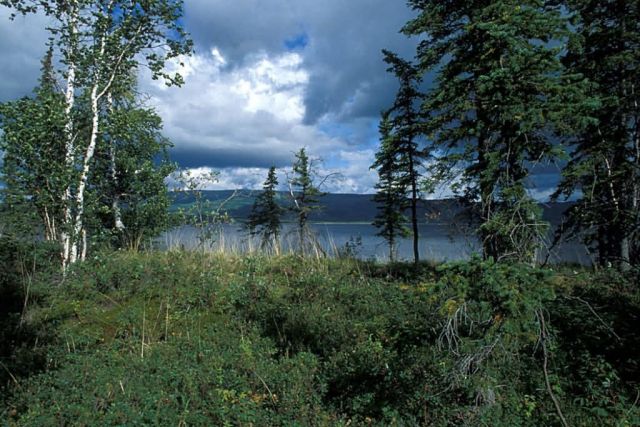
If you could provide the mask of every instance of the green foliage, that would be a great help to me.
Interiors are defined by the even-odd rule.
[[[64,163],[64,98],[55,90],[52,62],[52,51],[50,48],[43,61],[42,74],[39,87],[35,89],[35,96],[31,98],[27,97],[0,105],[0,149],[4,153],[0,171],[4,185],[2,189],[3,211],[3,219],[8,230],[15,235],[33,238],[41,236],[48,240],[55,240],[62,226],[62,194],[71,177]]]
[[[389,116],[388,112],[382,114],[379,130],[381,137],[381,146],[376,155],[375,163],[370,167],[377,169],[379,180],[375,187],[377,192],[373,199],[378,203],[378,214],[372,225],[380,229],[377,235],[385,239],[389,248],[389,261],[393,262],[395,255],[395,248],[398,238],[405,237],[409,234],[409,230],[405,227],[406,218],[403,213],[407,206],[406,189],[406,179],[402,179],[404,168],[398,157],[396,141],[392,134],[393,128]]]
[[[269,170],[267,178],[263,186],[263,190],[255,200],[246,225],[251,235],[260,235],[263,248],[270,247],[274,248],[280,234],[281,224],[281,217],[284,210],[277,202],[277,190],[278,182],[276,174],[276,169],[272,166]]]
[[[593,114],[596,118],[568,141],[572,151],[571,160],[563,172],[563,178],[555,197],[579,195],[578,204],[569,212],[569,223],[564,233],[577,235],[596,251],[599,263],[604,266],[610,263],[624,269],[640,264],[640,138],[640,117],[638,109],[638,88],[640,84],[640,54],[638,48],[640,41],[640,10],[638,1],[613,2],[569,0],[565,2],[575,28],[562,61],[574,72],[582,74],[592,82],[592,92],[599,104]]]
[[[114,247],[138,248],[146,241],[156,236],[169,227],[169,207],[171,202],[165,182],[166,178],[175,170],[175,165],[168,160],[168,148],[172,145],[162,134],[162,121],[153,109],[142,106],[135,98],[135,77],[127,81],[119,82],[118,89],[112,97],[112,104],[106,118],[102,144],[98,147],[91,181],[93,184],[91,192],[95,201],[92,214],[98,218],[94,223],[94,235],[103,234],[112,241]],[[111,178],[104,181],[103,176]]]
[[[414,264],[419,264],[419,237],[417,205],[419,201],[419,180],[421,175],[420,170],[428,155],[427,151],[419,148],[418,139],[422,135],[420,105],[424,98],[418,87],[423,83],[420,71],[415,65],[384,49],[384,61],[389,65],[388,72],[393,72],[400,84],[396,97],[392,106],[387,112],[383,113],[383,121],[381,125],[381,135],[385,140],[379,154],[382,157],[376,160],[376,165],[383,174],[388,188],[391,179],[393,190],[396,198],[407,198],[399,203],[396,209],[401,211],[410,207],[410,216],[412,228]],[[397,221],[401,220],[392,212],[387,212],[387,225],[390,220]],[[390,170],[385,172],[381,162],[389,162],[385,166]],[[389,235],[387,226],[387,242]],[[399,229],[401,235],[405,232]]]
[[[52,45],[44,61],[43,74],[35,103],[25,102],[3,108],[4,149],[10,153],[8,166],[3,172],[10,180],[8,199],[12,205],[33,206],[41,224],[36,224],[46,240],[56,240],[60,243],[62,268],[85,257],[88,247],[114,234],[136,248],[142,239],[165,227],[168,199],[162,181],[171,169],[167,162],[156,168],[155,157],[166,148],[166,141],[159,142],[160,121],[153,112],[133,105],[135,80],[131,78],[141,63],[149,68],[154,79],[163,78],[168,85],[183,83],[180,75],[167,72],[164,68],[166,62],[191,52],[192,44],[182,26],[183,1],[159,0],[141,2],[109,1],[76,1],[71,2],[18,0],[2,2],[21,13],[42,12],[53,22],[48,28]],[[56,73],[52,61],[54,45],[61,56],[60,73],[66,81],[64,96],[56,86]],[[126,97],[125,119],[114,113],[113,96],[121,105]],[[120,153],[137,157],[118,162],[115,156],[116,145],[127,145]],[[99,157],[108,152],[109,174],[97,172],[104,160]],[[111,209],[116,233],[102,224]],[[126,205],[130,228],[124,224],[120,209],[121,202]],[[128,200],[121,200],[125,190],[131,192]],[[116,167],[124,167],[119,177]],[[43,168],[46,172],[44,178],[40,175]]]
[[[179,194],[182,193],[193,199],[193,203],[189,204],[186,209],[180,208],[174,215],[180,224],[187,224],[196,228],[199,248],[203,251],[211,247],[220,234],[220,229],[221,225],[231,221],[231,219],[224,210],[226,203],[233,199],[235,193],[225,200],[219,203],[215,203],[205,197],[202,190],[208,185],[215,183],[218,178],[218,173],[213,171],[204,174],[200,174],[187,170],[183,170],[174,175],[177,185],[174,191]]]
[[[479,234],[485,257],[508,258],[518,261],[530,261],[529,256],[537,247],[546,227],[527,192],[528,178],[533,165],[557,159],[562,153],[552,142],[551,136],[567,132],[582,123],[591,101],[583,95],[584,83],[581,76],[566,72],[559,60],[563,40],[568,34],[566,19],[559,8],[550,7],[542,1],[515,1],[447,2],[416,0],[408,3],[419,15],[407,23],[403,30],[405,34],[422,38],[417,51],[420,72],[435,75],[435,85],[426,97],[421,109],[426,118],[420,126],[432,142],[439,157],[433,168],[434,180],[443,183],[454,183],[453,188],[474,210],[480,224]],[[514,231],[520,236],[512,240]],[[499,226],[508,217],[510,222]]]
[[[226,260],[199,258],[175,254],[145,256],[120,253],[97,258],[69,272],[65,286],[49,296],[52,304],[33,311],[32,321],[55,326],[54,345],[49,348],[46,372],[21,381],[11,400],[9,412],[16,411],[21,425],[61,423],[142,424],[160,423],[199,425],[235,425],[239,424],[272,425],[287,421],[329,418],[319,405],[316,357],[307,353],[284,360],[274,358],[275,349],[269,340],[258,335],[255,326],[231,316],[226,288],[230,282],[221,283],[217,273],[234,276],[235,265],[223,272]],[[203,266],[211,273],[203,275]]]
[[[319,198],[323,195],[318,186],[314,181],[314,176],[317,172],[312,165],[305,148],[301,148],[295,155],[295,160],[292,170],[293,175],[289,181],[290,191],[293,202],[292,209],[296,217],[298,232],[299,249],[302,254],[306,253],[309,243],[310,232],[308,228],[308,222],[309,216],[312,212],[321,208],[319,204]]]
[[[636,321],[640,315],[640,296],[626,278],[560,273],[527,267],[476,260],[437,267],[397,265],[392,269],[350,260],[312,260],[295,256],[271,258],[254,257],[240,258],[181,252],[143,254],[122,252],[101,254],[68,272],[64,285],[52,292],[49,283],[33,281],[38,298],[25,317],[27,329],[47,332],[48,340],[41,350],[44,371],[30,374],[16,369],[20,386],[11,386],[2,417],[17,425],[70,424],[145,424],[234,425],[240,424],[269,425],[504,425],[533,426],[558,424],[557,414],[545,386],[540,315],[544,316],[548,334],[548,379],[570,425],[633,425],[640,414],[634,403],[638,382]],[[30,354],[17,352],[24,359]]]
[[[3,235],[0,239],[0,403],[9,386],[15,386],[16,379],[27,375],[44,367],[46,356],[46,345],[50,338],[52,332],[49,328],[36,326],[27,320],[29,306],[42,300],[42,294],[31,285],[36,274],[49,271],[53,266],[58,254],[56,246],[46,242],[26,243]]]

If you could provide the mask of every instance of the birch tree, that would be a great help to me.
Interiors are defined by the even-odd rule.
[[[50,29],[59,49],[65,82],[65,160],[68,180],[62,196],[63,218],[59,234],[63,271],[70,264],[84,258],[87,249],[85,220],[86,212],[86,195],[97,146],[101,140],[105,117],[109,111],[109,100],[115,84],[140,67],[147,67],[154,79],[164,79],[167,84],[182,84],[180,74],[167,72],[164,68],[166,62],[191,52],[192,44],[179,22],[182,15],[182,1],[176,0],[127,1],[121,0],[70,0],[66,1],[48,0],[32,1],[22,0],[4,0],[1,4],[13,7],[17,12],[26,13],[39,10],[51,16],[56,24]],[[80,111],[77,101],[86,99],[88,125],[86,134],[77,121]],[[116,174],[110,174],[107,178],[114,178]]]
[[[112,89],[115,81],[125,76],[141,62],[150,69],[154,78],[165,78],[169,84],[179,84],[183,81],[178,74],[171,75],[163,70],[164,64],[168,60],[190,52],[191,44],[178,22],[182,12],[182,3],[177,1],[159,0],[144,2],[130,2],[119,0],[102,0],[89,3],[88,14],[83,31],[83,44],[79,50],[79,57],[83,64],[83,85],[88,93],[91,121],[88,141],[80,145],[79,150],[76,180],[69,186],[72,197],[68,202],[72,212],[67,228],[70,233],[70,242],[68,252],[63,254],[64,264],[75,262],[86,254],[86,231],[83,224],[85,211],[85,195],[90,170],[101,130],[101,108]]]
[[[97,222],[92,228],[95,233],[101,233],[112,246],[137,249],[149,238],[165,230],[169,223],[168,210],[170,203],[168,191],[164,181],[175,169],[175,165],[168,159],[168,149],[171,144],[162,134],[162,121],[153,109],[147,107],[136,98],[136,77],[133,72],[129,78],[120,80],[107,97],[107,103],[104,111],[103,128],[96,151],[94,163],[89,179],[91,197],[98,202],[91,212],[87,215],[89,219],[96,218]]]

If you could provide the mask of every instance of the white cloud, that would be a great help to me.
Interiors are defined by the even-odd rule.
[[[184,64],[181,70],[186,82],[182,88],[167,88],[148,78],[143,79],[144,89],[151,94],[150,102],[158,111],[164,122],[166,135],[174,142],[177,151],[189,150],[200,153],[201,158],[192,160],[201,165],[223,166],[266,166],[270,164],[283,165],[292,157],[292,153],[306,145],[311,153],[321,155],[346,147],[346,143],[338,138],[329,137],[315,127],[303,124],[305,112],[303,99],[308,80],[308,74],[299,55],[289,52],[274,56],[261,53],[249,56],[243,65],[228,68],[224,55],[215,47],[206,54],[199,54],[179,60]]]
[[[309,79],[308,74],[302,67],[302,59],[298,53],[287,53],[272,59],[263,53],[255,58],[253,63],[246,67],[232,72],[229,79],[235,83],[231,88],[233,92],[245,101],[245,111],[252,113],[267,112],[282,121],[301,123],[305,113],[305,109],[303,101],[304,89]]]
[[[345,163],[345,167],[327,167],[317,158],[312,158],[314,180],[316,185],[320,185],[322,191],[333,193],[373,193],[377,176],[375,171],[369,170],[374,154],[373,150],[363,150],[361,151],[340,151],[338,157]],[[236,189],[261,190],[269,168],[255,167],[229,167],[223,168],[199,167],[197,168],[189,168],[188,172],[194,177],[202,177],[215,172],[218,179],[204,183],[201,189],[206,190],[232,190]],[[277,169],[279,184],[279,190],[287,191],[287,180],[291,175],[291,166]],[[170,187],[175,186],[175,181],[171,180]]]
[[[305,146],[311,156],[328,160],[330,166],[318,164],[318,180],[330,175],[324,184],[324,191],[350,193],[371,193],[376,180],[376,172],[369,169],[375,154],[373,149],[361,149],[348,143],[342,138],[329,136],[320,130],[318,125],[304,124],[305,111],[304,102],[305,91],[309,83],[309,76],[301,56],[293,51],[271,56],[263,52],[249,56],[241,65],[229,67],[223,53],[216,47],[207,53],[179,59],[183,65],[180,71],[187,82],[182,88],[168,88],[150,80],[145,81],[152,103],[164,120],[165,134],[175,143],[177,152],[191,150],[198,158],[190,160],[188,166],[195,176],[215,170],[219,172],[218,181],[207,184],[205,189],[260,189],[266,176],[269,164],[280,167],[280,180],[283,185],[286,180],[284,173],[293,160],[295,152]]]

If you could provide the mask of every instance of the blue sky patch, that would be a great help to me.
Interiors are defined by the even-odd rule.
[[[306,33],[302,33],[284,41],[284,45],[288,51],[301,50],[307,46],[309,42],[309,38]]]

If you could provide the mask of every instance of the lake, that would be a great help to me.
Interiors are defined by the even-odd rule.
[[[353,252],[358,258],[388,261],[388,248],[384,240],[376,235],[377,229],[370,224],[362,223],[313,223],[310,227],[320,248],[330,257],[345,249],[347,245],[351,246]],[[473,253],[479,253],[479,243],[474,236],[456,230],[448,225],[424,224],[419,226],[420,234],[419,247],[421,259],[435,261],[452,261],[469,259]],[[250,252],[259,246],[258,239],[250,238],[245,231],[240,229],[242,224],[223,224],[208,246],[211,250],[241,253]],[[198,230],[190,226],[184,226],[172,230],[159,237],[159,244],[164,248],[179,248],[193,249],[198,247]],[[584,246],[578,243],[566,243],[553,250],[548,259],[553,263],[564,262],[591,265],[591,260]],[[284,224],[283,229],[282,246],[284,251],[294,251],[297,245],[297,236],[293,224]],[[403,260],[411,260],[413,255],[412,238],[399,240],[397,248],[397,258]],[[545,250],[539,257],[545,259],[547,254]]]

